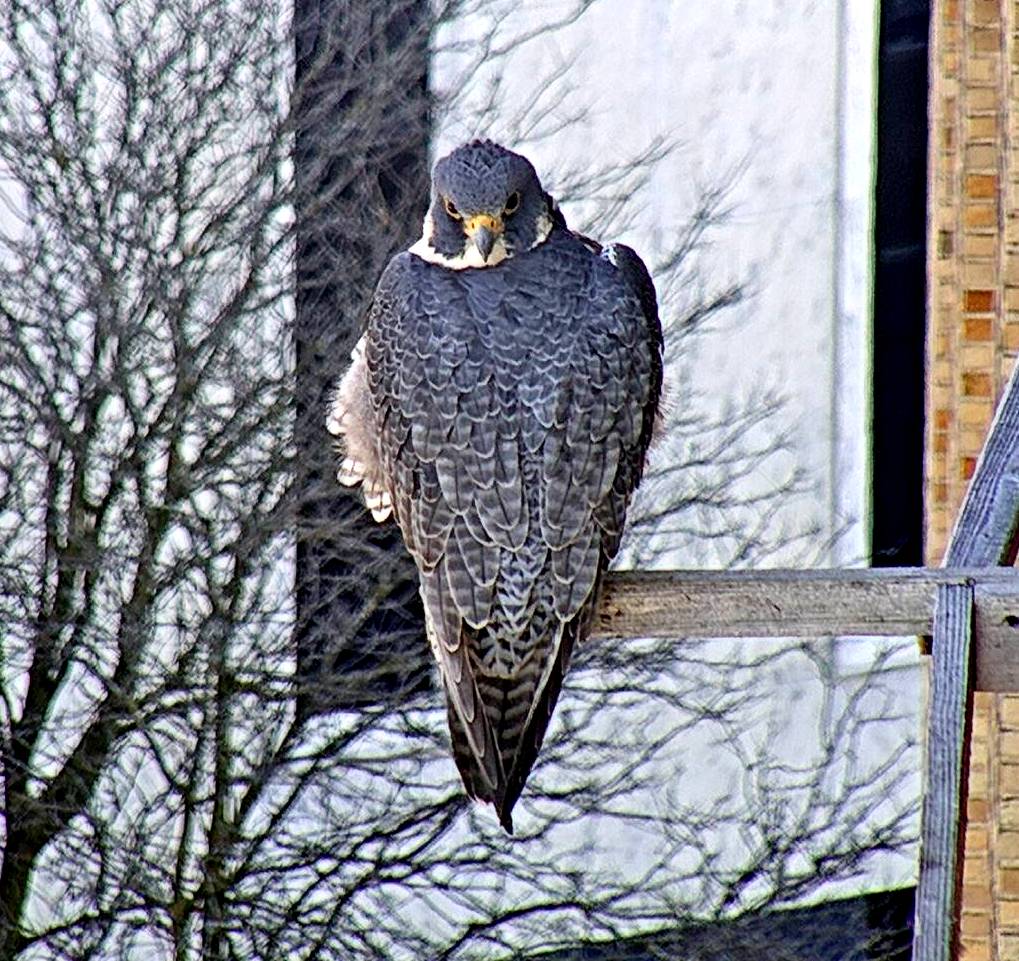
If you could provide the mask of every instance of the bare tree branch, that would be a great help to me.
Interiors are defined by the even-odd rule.
[[[331,543],[344,575],[322,581],[322,609],[341,610],[323,629],[343,652],[368,636],[367,655],[314,679],[347,705],[405,670],[402,646],[417,628],[398,618],[408,599],[393,535],[368,527],[356,501],[336,496],[321,408],[298,385],[307,360],[338,376],[370,290],[352,279],[374,273],[417,226],[416,196],[426,172],[404,160],[423,151],[432,121],[491,131],[515,144],[561,135],[586,107],[552,110],[548,94],[514,113],[496,82],[477,100],[434,90],[430,118],[403,85],[424,40],[463,60],[458,89],[535,38],[534,30],[507,35],[501,0],[442,3],[407,43],[394,41],[391,18],[325,3],[315,42],[295,83],[295,37],[308,27],[275,0],[48,0],[0,7],[0,426],[0,757],[4,850],[0,874],[0,958],[494,958],[664,930],[802,901],[860,876],[880,854],[910,858],[916,828],[911,742],[869,752],[873,732],[897,729],[903,709],[881,654],[862,674],[847,677],[833,649],[766,644],[750,659],[715,641],[592,643],[580,651],[554,726],[522,802],[521,836],[508,841],[488,813],[465,802],[449,756],[438,698],[413,685],[329,714],[298,709],[308,681],[296,640],[320,615],[298,601],[298,545]],[[759,563],[781,547],[817,545],[812,526],[781,527],[778,504],[813,491],[772,424],[783,398],[763,389],[720,411],[674,386],[672,416],[634,514],[627,563],[654,563],[684,542],[726,565]],[[696,254],[725,219],[733,173],[708,190],[655,264],[679,385],[688,343],[749,292],[700,277]],[[654,168],[680,144],[666,137],[638,146],[624,165],[555,171],[557,194],[579,227],[606,238],[646,203]],[[813,728],[796,757],[772,697],[795,687]],[[565,29],[592,5],[568,3],[541,31]],[[470,13],[480,33],[460,43],[442,29]],[[316,327],[295,323],[296,304],[317,304]],[[568,60],[537,82],[569,86]],[[295,167],[296,145],[312,131],[320,138]],[[710,768],[727,786],[711,793],[702,772]],[[297,269],[298,250],[316,258],[310,272]]]

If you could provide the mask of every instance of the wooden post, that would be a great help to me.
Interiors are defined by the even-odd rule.
[[[938,587],[933,638],[934,671],[930,712],[919,882],[916,905],[916,933],[913,948],[913,961],[951,961],[957,940],[960,884],[960,835],[964,822],[960,808],[965,802],[959,789],[968,762],[969,666],[973,617],[973,590],[969,585],[947,584]]]

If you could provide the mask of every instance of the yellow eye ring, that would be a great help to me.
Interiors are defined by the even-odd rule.
[[[462,216],[452,201],[445,197],[444,202],[445,212],[454,220],[462,220]]]
[[[507,199],[504,209],[504,215],[507,216],[511,215],[517,211],[520,207],[521,199],[519,192],[513,191]]]

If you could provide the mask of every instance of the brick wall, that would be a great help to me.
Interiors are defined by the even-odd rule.
[[[997,403],[1019,349],[1019,0],[932,0],[929,231],[928,417],[926,457],[927,563],[938,564]],[[962,938],[965,961],[1019,961],[1019,696],[976,695],[970,759],[970,785],[964,871]]]

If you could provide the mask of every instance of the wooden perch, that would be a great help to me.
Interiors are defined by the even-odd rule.
[[[934,663],[929,716],[919,882],[913,961],[950,961],[958,956],[962,849],[965,833],[967,789],[967,750],[974,690],[1019,693],[1019,572],[1013,567],[1019,548],[1019,369],[1017,365],[991,428],[948,547],[943,568],[741,571],[737,572],[685,571],[613,574],[607,579],[592,636],[606,638],[647,637],[879,636],[932,635]]]
[[[854,635],[875,636],[932,635],[938,589],[947,585],[971,585],[974,599],[975,689],[993,691],[1019,691],[1019,570],[1009,568],[967,569],[887,568],[881,569],[634,572],[616,573],[607,579],[592,637],[618,638],[641,636],[678,637],[733,637]]]

